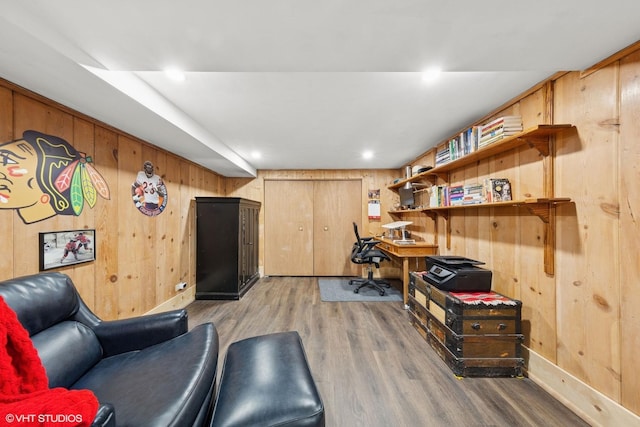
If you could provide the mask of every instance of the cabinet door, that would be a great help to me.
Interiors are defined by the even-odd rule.
[[[314,181],[314,276],[353,276],[359,274],[359,267],[351,262],[350,256],[355,237],[353,229],[353,222],[359,224],[362,214],[362,192],[360,180],[337,180],[333,181]]]
[[[259,273],[258,260],[258,240],[259,208],[251,206],[246,206],[241,209],[241,243],[242,251],[241,256],[242,262],[241,266],[242,276],[242,283],[245,284],[252,281]]]
[[[251,276],[250,269],[250,263],[251,249],[249,245],[250,237],[250,208],[242,205],[239,210],[239,268],[239,287],[241,288],[249,281]]]
[[[197,201],[196,214],[197,221],[196,244],[197,248],[196,293],[196,297],[205,297],[217,296],[232,297],[238,294],[238,289],[240,277],[239,266],[239,217],[237,204],[211,201]]]
[[[277,181],[265,180],[265,201],[264,205],[265,221],[265,252],[264,256],[265,274],[277,276],[313,276],[313,181]]]

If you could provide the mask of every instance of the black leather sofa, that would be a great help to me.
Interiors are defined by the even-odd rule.
[[[220,393],[216,394],[216,379],[219,344],[217,330],[211,322],[188,329],[187,311],[183,310],[113,321],[101,321],[83,302],[70,278],[65,274],[54,272],[21,277],[0,282],[0,294],[28,332],[46,370],[50,388],[88,389],[94,392],[100,404],[93,426],[230,426],[251,425],[324,426],[324,408],[309,369],[300,338],[296,331],[252,338],[230,345],[220,386]],[[272,375],[260,375],[267,368]]]

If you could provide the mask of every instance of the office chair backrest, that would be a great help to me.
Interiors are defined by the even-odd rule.
[[[354,233],[356,237],[357,241],[357,244],[360,250],[364,249],[363,248],[363,244],[362,240],[359,235],[357,223],[353,222]]]

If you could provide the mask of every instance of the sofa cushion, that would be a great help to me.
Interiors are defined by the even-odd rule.
[[[196,327],[189,332],[173,339],[141,350],[128,352],[103,359],[73,385],[74,389],[91,389],[102,403],[111,403],[115,409],[118,426],[142,427],[147,426],[192,426],[203,405],[208,409],[211,402],[211,391],[215,386],[218,349],[218,336],[212,324],[204,324]]]
[[[16,313],[20,322],[31,336],[59,322],[70,318],[78,311],[79,301],[75,288],[68,277],[60,273],[44,273],[40,274],[5,280],[0,287],[0,294],[6,302]]]
[[[61,387],[68,388],[100,360],[102,356],[102,349],[93,330],[81,323],[74,321],[65,321],[54,325],[31,337],[39,356],[46,371],[50,388]]]

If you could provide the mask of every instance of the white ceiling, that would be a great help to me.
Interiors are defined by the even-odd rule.
[[[99,2],[82,0],[0,0],[0,76],[226,176],[254,176],[257,169],[398,168],[471,122],[559,70],[582,70],[640,39],[640,0],[529,0],[392,0],[115,0]],[[445,72],[431,85],[422,83],[421,71],[438,66]],[[187,71],[184,83],[173,82],[162,71],[170,66]],[[374,159],[364,160],[360,154],[367,149],[374,152]],[[253,150],[262,152],[260,160],[250,157]]]

